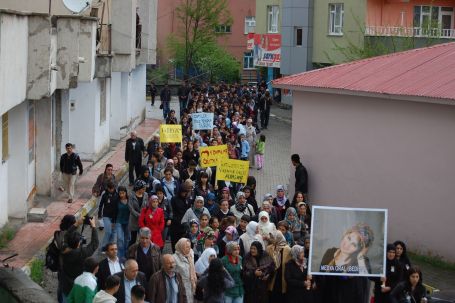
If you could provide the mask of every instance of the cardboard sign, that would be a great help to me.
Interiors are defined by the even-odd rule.
[[[191,114],[193,130],[211,130],[213,127],[214,114],[212,113],[194,113],[192,114]]]
[[[165,124],[161,124],[160,127],[160,142],[163,143],[181,143],[182,141],[182,129],[181,125]]]
[[[234,182],[246,184],[249,172],[249,161],[237,160],[227,159],[229,160],[221,160],[217,168],[217,180],[221,180]]]
[[[214,166],[219,166],[220,161],[223,160],[227,160],[229,159],[227,145],[218,145],[220,146],[201,147],[199,148],[200,154],[200,165],[204,168]]]
[[[321,206],[314,206],[312,210],[311,238],[310,243],[309,270],[310,274],[317,275],[356,276],[371,277],[379,277],[386,275],[386,267],[387,209],[345,208]]]

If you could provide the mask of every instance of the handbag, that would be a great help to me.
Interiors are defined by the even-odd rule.
[[[163,109],[163,104],[161,103],[159,107],[161,109]]]

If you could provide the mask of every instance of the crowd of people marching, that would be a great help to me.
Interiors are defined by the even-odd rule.
[[[295,193],[292,198],[288,197],[284,185],[277,185],[274,193],[257,193],[255,177],[249,176],[246,185],[216,179],[217,167],[201,168],[199,147],[227,144],[229,158],[249,161],[250,169],[262,169],[264,165],[266,131],[273,99],[264,82],[257,87],[221,84],[183,85],[178,92],[180,116],[170,109],[170,90],[166,85],[160,93],[164,124],[181,124],[183,137],[182,144],[161,144],[158,134],[147,144],[133,132],[126,143],[125,158],[129,165],[129,187],[119,186],[109,163],[93,187],[93,194],[99,198],[98,219],[104,229],[104,237],[99,242],[96,219],[77,220],[72,214],[65,216],[54,238],[60,249],[58,275],[59,284],[58,295],[59,302],[148,302],[157,303],[214,302],[258,303],[267,302],[334,302],[367,303],[372,291],[376,302],[423,302],[425,295],[421,272],[412,266],[406,254],[406,245],[399,241],[387,246],[386,277],[373,278],[374,289],[370,289],[371,280],[363,277],[314,276],[308,275],[308,263],[311,227],[311,209],[307,196],[308,175],[297,154],[292,155],[291,161],[295,168]],[[201,131],[192,129],[191,114],[200,112],[213,112],[215,117],[213,130]],[[87,242],[78,230],[80,226],[91,228],[91,239]],[[98,249],[104,253],[101,261],[95,257]],[[152,85],[152,107],[157,92]],[[170,249],[164,246],[170,238]]]

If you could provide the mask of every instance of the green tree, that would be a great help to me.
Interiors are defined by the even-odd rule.
[[[209,42],[199,51],[194,59],[196,67],[207,76],[205,78],[211,82],[222,80],[229,82],[235,82],[239,81],[240,69],[240,63],[223,48],[214,42]]]
[[[183,67],[184,75],[188,76],[190,68],[193,66],[197,67],[194,59],[198,57],[203,58],[198,54],[202,52],[205,47],[215,42],[218,34],[215,29],[220,25],[232,25],[232,18],[229,11],[227,0],[182,0],[181,5],[176,8],[177,19],[179,22],[179,34],[170,37],[168,43],[170,51],[175,56],[175,65]]]

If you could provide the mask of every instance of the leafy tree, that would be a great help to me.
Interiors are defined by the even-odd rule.
[[[229,11],[227,0],[182,0],[181,5],[176,8],[176,13],[179,24],[179,35],[171,36],[168,41],[169,47],[175,58],[176,66],[183,66],[184,75],[188,76],[190,68],[195,66],[195,58],[203,58],[200,54],[208,46],[213,46],[219,33],[215,30],[220,24],[228,25],[232,25],[232,18]]]
[[[222,80],[229,82],[234,82],[239,81],[240,67],[240,63],[224,49],[215,42],[209,42],[197,53],[194,59],[196,65],[200,71],[206,73],[206,79],[212,82]]]

